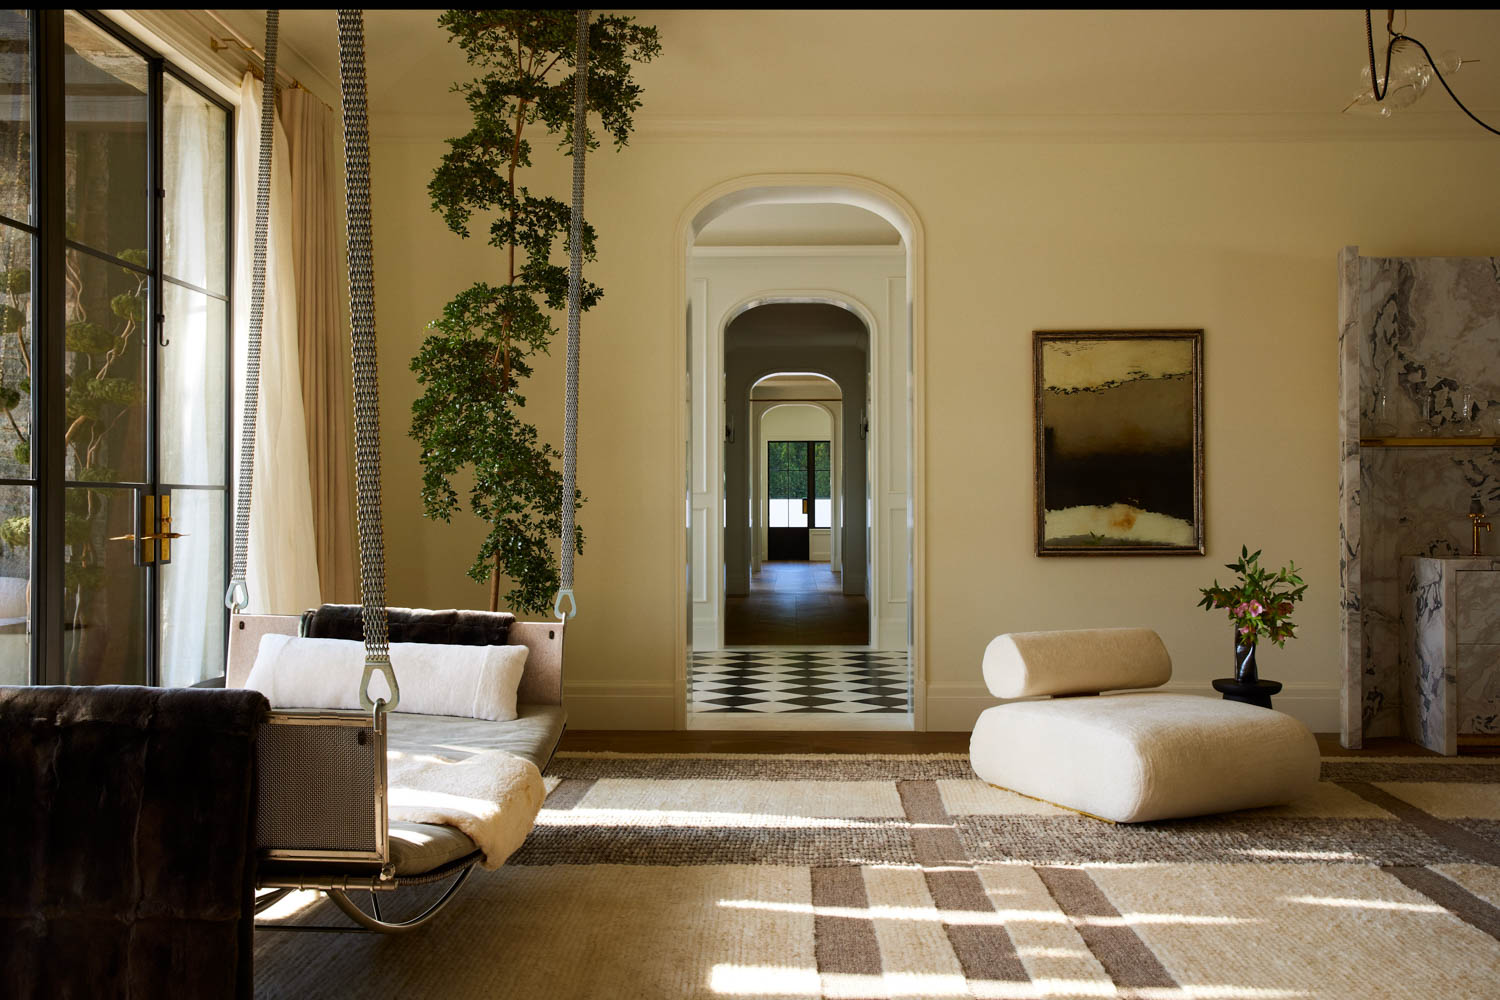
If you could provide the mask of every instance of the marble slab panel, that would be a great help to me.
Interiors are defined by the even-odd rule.
[[[1358,746],[1364,737],[1392,736],[1412,727],[1404,701],[1422,698],[1416,672],[1409,677],[1401,661],[1418,656],[1399,628],[1409,578],[1400,565],[1403,556],[1457,557],[1471,547],[1466,511],[1476,496],[1486,509],[1500,516],[1500,448],[1390,448],[1361,445],[1361,437],[1500,435],[1500,258],[1361,258],[1353,247],[1340,254],[1340,553],[1345,745]],[[1464,389],[1476,399],[1475,420],[1465,422],[1461,410]],[[1494,638],[1500,641],[1500,619],[1497,615]]]
[[[1457,571],[1457,639],[1459,643],[1500,643],[1500,573],[1489,571],[1461,571]]]
[[[1360,426],[1361,359],[1360,260],[1357,247],[1349,246],[1340,251],[1338,263],[1340,277],[1338,298],[1340,467],[1338,484],[1340,517],[1340,629],[1342,654],[1341,673],[1341,744],[1354,750],[1362,746],[1363,732],[1362,714],[1364,663],[1360,576],[1361,527],[1360,520],[1361,469]]]
[[[1458,646],[1457,687],[1457,732],[1462,734],[1500,735],[1500,644],[1475,644]]]
[[[1454,721],[1457,700],[1455,662],[1451,654],[1455,617],[1451,574],[1445,574],[1443,560],[1406,557],[1400,564],[1406,578],[1402,602],[1401,713],[1405,738],[1437,752],[1451,755],[1457,751]]]

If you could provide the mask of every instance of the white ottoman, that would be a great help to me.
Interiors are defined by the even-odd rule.
[[[1139,822],[1283,804],[1309,793],[1319,778],[1320,762],[1316,740],[1302,723],[1282,713],[1245,704],[1195,696],[1148,692],[1021,701],[991,707],[980,716],[971,738],[971,764],[978,777],[993,785],[1116,822]],[[1162,683],[1170,676],[1170,659],[1156,634],[1143,628],[1007,634],[992,641],[984,659],[985,680],[998,697],[1068,694]]]

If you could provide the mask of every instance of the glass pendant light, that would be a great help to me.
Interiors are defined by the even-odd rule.
[[[1389,80],[1387,80],[1385,53],[1377,53],[1375,85],[1371,83],[1371,69],[1368,64],[1361,67],[1361,86],[1345,110],[1388,118],[1396,111],[1408,108],[1420,99],[1434,79],[1433,68],[1418,46],[1406,37],[1395,37],[1389,43]],[[1463,61],[1455,52],[1447,51],[1434,58],[1438,68],[1444,75],[1451,76],[1463,65]],[[1376,101],[1375,92],[1382,92],[1385,99]]]

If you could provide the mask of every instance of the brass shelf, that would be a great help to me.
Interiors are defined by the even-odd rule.
[[[1494,447],[1500,444],[1500,437],[1490,436],[1467,436],[1463,437],[1362,437],[1359,442],[1362,447],[1399,448],[1476,447]]]

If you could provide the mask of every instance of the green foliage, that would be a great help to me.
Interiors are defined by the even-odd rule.
[[[85,466],[75,470],[73,477],[77,482],[119,482],[121,477],[118,470],[113,467],[96,464],[91,466]]]
[[[22,398],[22,394],[18,389],[8,386],[0,385],[0,409],[7,411],[12,410],[20,404]]]
[[[66,415],[70,421],[80,416],[97,420],[101,415],[105,406],[128,406],[136,404],[141,398],[141,388],[134,380],[116,377],[75,377],[68,387],[66,402]]]
[[[568,268],[553,262],[554,251],[569,249],[570,205],[557,198],[532,193],[516,176],[532,164],[530,131],[541,131],[568,149],[572,143],[576,11],[567,10],[452,10],[438,18],[481,76],[459,86],[474,120],[469,132],[452,140],[428,187],[434,209],[454,233],[467,238],[477,217],[488,221],[487,243],[505,254],[505,282],[473,284],[448,303],[410,365],[424,391],[413,405],[411,435],[420,444],[423,467],[422,495],[426,516],[446,521],[465,506],[453,481],[463,471],[472,475],[466,507],[491,526],[468,573],[479,582],[492,581],[492,607],[498,592],[493,576],[497,572],[513,581],[506,600],[517,611],[548,609],[559,579],[552,543],[561,530],[561,457],[519,413],[526,403],[518,384],[531,375],[533,358],[547,352],[557,329],[549,312],[566,308]],[[631,78],[632,63],[649,61],[660,52],[656,30],[622,16],[602,15],[590,23],[589,107],[618,149],[627,143],[642,90]],[[595,259],[595,231],[585,223],[581,251],[586,262]],[[584,281],[580,303],[586,311],[599,301],[602,290]],[[592,128],[586,138],[590,149],[600,144]]]
[[[143,269],[148,266],[148,256],[146,251],[142,249],[127,249],[121,251],[117,254],[118,258]]]
[[[1262,635],[1280,647],[1295,636],[1296,625],[1291,619],[1295,604],[1303,600],[1306,588],[1293,562],[1277,571],[1261,568],[1258,562],[1261,552],[1249,553],[1247,547],[1243,546],[1238,562],[1225,566],[1237,574],[1239,581],[1234,587],[1221,587],[1216,579],[1212,586],[1201,590],[1203,596],[1197,606],[1210,610],[1227,610],[1236,628],[1240,645],[1254,645]]]
[[[30,460],[29,447],[29,441],[21,440],[13,449],[13,459],[20,465],[29,467]]]
[[[0,272],[0,287],[8,294],[14,296],[20,296],[29,294],[31,290],[31,273],[29,269],[24,267],[8,269]]]
[[[65,345],[68,351],[91,354],[104,354],[116,345],[117,339],[114,333],[99,325],[85,321],[76,321],[67,325],[65,335]]]
[[[11,334],[19,332],[24,328],[26,321],[26,313],[20,309],[9,305],[0,305],[0,333]]]
[[[31,520],[29,515],[20,515],[7,518],[0,522],[0,543],[12,550],[23,549],[29,545]]]
[[[144,296],[131,292],[125,292],[114,296],[111,300],[111,311],[122,320],[140,323],[144,322],[145,304]]]

